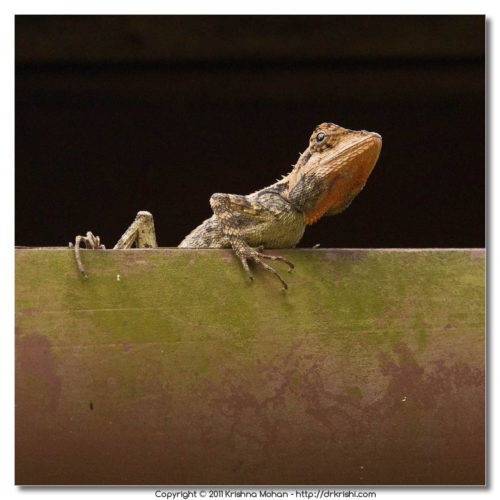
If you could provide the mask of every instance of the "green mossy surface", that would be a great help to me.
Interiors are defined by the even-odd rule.
[[[84,280],[77,272],[72,251],[60,249],[17,250],[16,261],[16,310],[23,329],[45,331],[57,316],[66,318],[71,331],[51,330],[50,337],[54,344],[115,342],[226,342],[233,348],[248,347],[255,338],[265,330],[288,337],[311,333],[321,342],[347,352],[361,333],[367,345],[390,347],[402,340],[424,350],[434,330],[453,337],[462,320],[479,327],[484,321],[484,258],[476,255],[478,251],[366,251],[292,250],[279,252],[295,263],[296,269],[288,275],[285,265],[274,264],[288,281],[289,291],[283,292],[274,276],[257,269],[255,282],[250,282],[229,250],[147,250],[82,252],[89,278]],[[41,314],[22,315],[22,311],[37,311]]]
[[[291,250],[279,252],[295,263],[296,269],[289,275],[280,263],[274,264],[288,280],[289,290],[284,292],[273,276],[258,268],[254,282],[249,281],[232,253],[225,250],[178,250],[82,251],[89,278],[84,280],[77,272],[72,250],[60,249],[17,250],[16,263],[16,297],[17,323],[23,333],[36,331],[48,337],[54,351],[69,344],[93,347],[118,343],[126,345],[156,344],[170,347],[170,355],[189,356],[201,374],[217,368],[207,360],[220,356],[236,354],[246,357],[255,355],[255,342],[277,341],[290,346],[301,339],[314,337],[314,349],[334,350],[339,355],[349,356],[362,343],[365,349],[390,352],[401,341],[422,352],[437,334],[440,341],[456,341],[467,329],[468,342],[482,341],[484,317],[484,258],[475,251],[408,251]]]
[[[42,248],[16,250],[16,438],[20,448],[18,469],[23,484],[51,482],[102,483],[142,482],[149,472],[139,473],[136,464],[111,469],[122,457],[123,436],[143,436],[131,445],[147,470],[170,470],[168,477],[151,475],[151,483],[196,484],[292,482],[298,471],[321,455],[314,472],[303,473],[305,483],[327,483],[330,471],[345,467],[340,483],[358,482],[358,463],[390,464],[389,471],[395,471],[409,452],[416,462],[408,471],[390,472],[384,481],[410,483],[417,468],[423,483],[433,483],[435,467],[444,462],[442,449],[459,458],[453,447],[439,445],[463,435],[452,427],[469,425],[466,448],[475,451],[446,481],[457,482],[484,454],[484,366],[485,266],[484,250],[288,250],[269,252],[286,256],[297,266],[289,275],[284,264],[272,262],[290,285],[285,293],[274,275],[255,268],[255,282],[250,282],[231,250],[171,250],[81,251],[89,279],[80,277],[71,249]],[[86,477],[86,464],[75,465],[67,456],[93,461],[101,455],[100,470]],[[47,461],[37,451],[53,447],[55,438],[61,454]],[[38,477],[23,456],[44,464]],[[365,471],[362,480],[369,483],[382,476],[374,468],[372,477]],[[267,465],[271,459],[280,473],[273,475]]]

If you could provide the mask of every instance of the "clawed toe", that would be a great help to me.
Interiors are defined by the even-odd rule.
[[[292,272],[290,271],[295,268],[294,264],[287,259],[281,256],[274,256],[261,253],[259,253],[259,257],[264,258],[271,260],[277,260],[281,261],[285,263],[289,266],[288,272]]]
[[[80,255],[80,246],[83,241],[87,249],[105,249],[105,245],[101,244],[99,236],[94,236],[92,232],[88,231],[85,236],[76,236],[75,241],[74,250],[75,248],[75,258],[80,272],[84,278],[88,278],[82,263]]]
[[[285,258],[280,256],[275,256],[264,254],[255,250],[254,250],[243,257],[242,255],[240,258],[245,269],[251,280],[253,280],[253,277],[250,271],[248,266],[247,259],[251,260],[276,276],[280,281],[283,286],[283,290],[287,290],[288,286],[284,279],[281,276],[275,269],[264,262],[263,259],[275,260],[279,260],[285,262],[289,267],[289,272],[294,268],[293,264]]]

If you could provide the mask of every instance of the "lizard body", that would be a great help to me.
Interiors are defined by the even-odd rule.
[[[239,237],[252,247],[263,245],[266,248],[290,248],[295,246],[302,238],[306,225],[303,214],[297,210],[284,199],[280,193],[283,191],[284,185],[279,186],[274,185],[243,197],[232,195],[215,194],[210,199],[213,210],[217,210],[226,197],[229,204],[236,203],[245,211],[246,203],[253,208],[251,217],[238,211],[231,214],[231,227],[237,231]],[[220,222],[220,215],[215,214],[196,228],[180,243],[179,248],[231,248],[231,240],[226,234]]]
[[[277,276],[286,289],[286,283],[272,267],[265,263],[262,259],[281,260],[293,268],[293,264],[282,257],[263,254],[262,248],[291,248],[296,246],[302,237],[306,227],[325,215],[334,215],[346,209],[356,196],[363,188],[378,158],[382,143],[381,135],[373,132],[350,130],[331,123],[323,123],[316,128],[310,138],[309,144],[290,173],[272,185],[248,195],[239,195],[216,193],[210,199],[213,215],[188,234],[180,244],[179,248],[233,248],[250,278],[254,279],[248,265],[248,259],[256,262]],[[152,216],[149,212],[139,212],[135,220],[113,248],[157,247]],[[79,245],[83,241],[88,248],[104,248],[99,239],[89,232],[86,237],[76,236],[75,251],[80,271],[86,276],[79,254]]]

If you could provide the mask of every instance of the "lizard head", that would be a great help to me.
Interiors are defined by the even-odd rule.
[[[305,214],[306,224],[311,224],[324,215],[333,215],[345,209],[363,188],[380,154],[382,139],[380,135],[374,132],[348,130],[332,123],[323,123],[317,127],[311,135],[308,148],[303,152],[293,170],[286,178],[289,185],[283,194],[294,207]]]

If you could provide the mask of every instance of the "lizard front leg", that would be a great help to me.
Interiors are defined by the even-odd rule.
[[[152,214],[146,211],[140,211],[133,222],[117,242],[113,249],[127,249],[135,246],[138,248],[156,248],[157,245],[153,218]],[[75,241],[75,257],[80,273],[86,278],[88,278],[81,260],[80,251],[80,245],[84,242],[86,249],[105,249],[104,245],[100,243],[100,236],[95,236],[90,231],[84,236],[76,236]]]
[[[275,219],[278,215],[273,211],[273,207],[267,207],[258,201],[246,196],[217,193],[211,196],[210,203],[213,211],[218,219],[224,234],[229,240],[234,251],[240,260],[247,274],[252,281],[254,278],[248,264],[248,260],[255,262],[276,276],[282,284],[285,291],[288,287],[288,285],[277,271],[263,261],[263,259],[278,260],[285,262],[289,267],[289,271],[294,268],[293,264],[285,258],[281,256],[273,256],[262,253],[264,245],[260,245],[257,249],[252,248],[245,240],[242,235],[243,228],[239,218],[235,216],[235,212],[243,215],[253,220],[255,224],[271,219]]]
[[[145,211],[140,211],[133,222],[115,245],[113,249],[126,249],[131,248],[134,246],[138,248],[157,248],[157,244],[154,223],[152,213]]]
[[[80,249],[81,243],[84,243],[87,249],[105,249],[105,245],[100,243],[100,236],[94,236],[92,232],[88,231],[85,236],[76,235],[74,249],[75,247],[75,258],[80,272],[86,279],[87,276],[82,263],[80,255]]]

